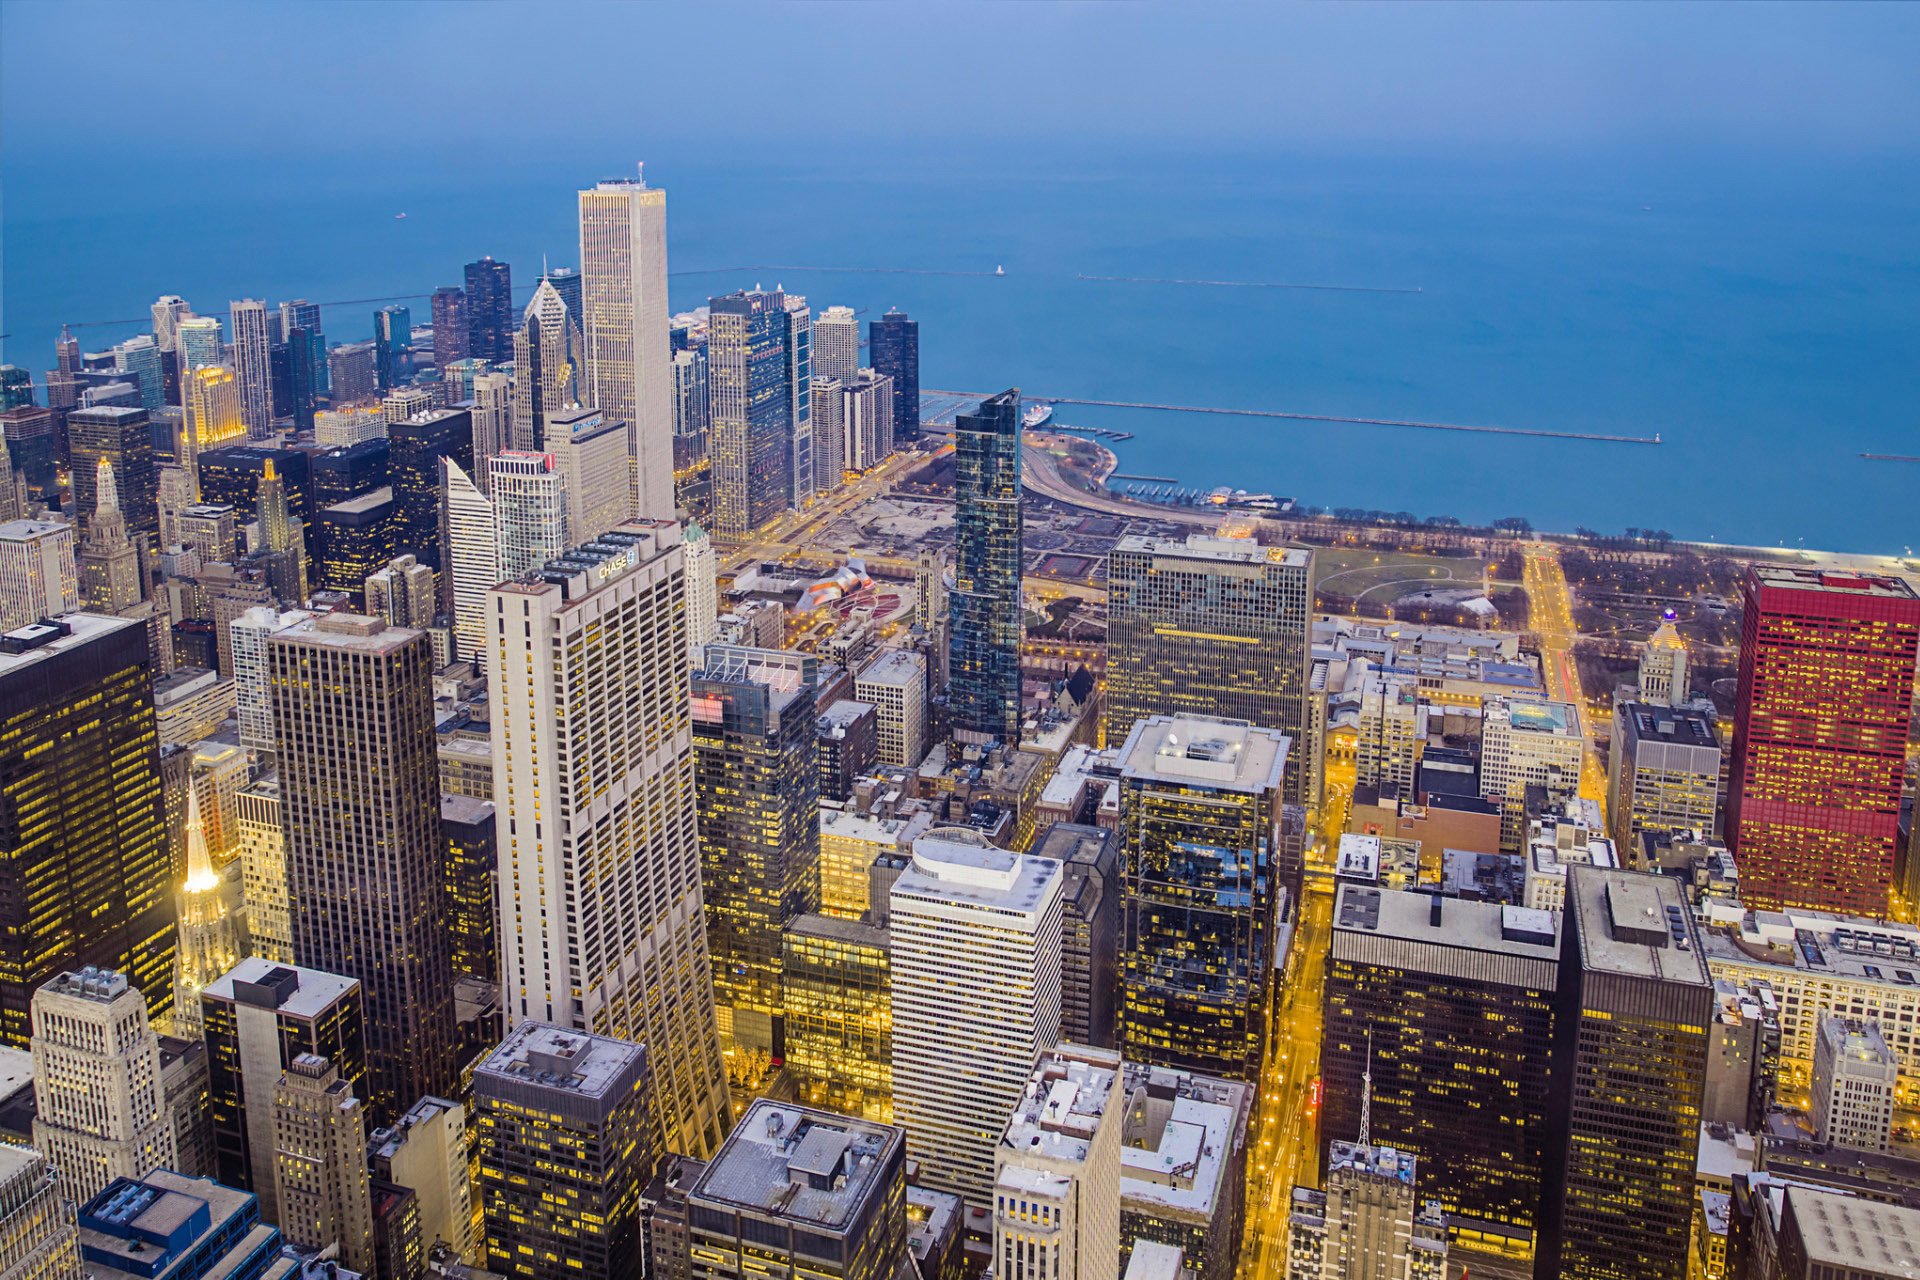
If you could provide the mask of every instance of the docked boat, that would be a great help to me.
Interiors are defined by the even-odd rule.
[[[1043,402],[1036,402],[1029,406],[1022,417],[1022,430],[1037,430],[1051,421],[1053,414],[1053,407]]]

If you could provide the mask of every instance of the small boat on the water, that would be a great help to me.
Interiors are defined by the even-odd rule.
[[[1047,424],[1053,416],[1053,407],[1043,402],[1036,402],[1029,407],[1022,416],[1022,430],[1035,430]]]
[[[405,211],[396,213],[395,220],[404,220],[409,216]]]

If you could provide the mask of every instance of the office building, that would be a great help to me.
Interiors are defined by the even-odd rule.
[[[409,350],[411,339],[410,310],[406,306],[390,305],[376,310],[373,316],[373,347],[375,382],[377,390],[389,391],[403,384],[410,372]]]
[[[634,480],[633,514],[651,518],[669,518],[674,511],[670,355],[667,337],[666,192],[638,178],[603,181],[579,194],[582,329],[587,345],[587,399],[611,419],[628,424]]]
[[[810,502],[820,487],[813,463],[811,413],[812,345],[812,324],[811,313],[805,297],[785,294],[782,339],[784,363],[783,377],[789,427],[788,470],[791,478],[788,501],[796,509]]]
[[[839,483],[848,465],[848,443],[845,430],[845,400],[842,383],[837,379],[816,375],[810,383],[810,405],[814,463],[818,480],[823,489]]]
[[[1017,746],[1021,720],[1019,654],[1022,635],[1021,399],[1016,388],[984,400],[975,411],[955,418],[955,582],[950,597],[949,691],[950,713],[956,737],[977,741],[994,740]]]
[[[146,595],[139,553],[132,540],[120,505],[117,482],[111,461],[102,456],[96,464],[95,490],[96,500],[76,562],[82,595],[88,609],[101,613],[128,616]],[[210,523],[218,527],[218,514],[196,504],[180,513],[182,540],[201,533],[202,526]],[[232,559],[231,513],[227,512],[225,555],[206,555],[206,551],[220,552],[218,535],[202,539],[204,560]]]
[[[1811,1093],[1815,1140],[1823,1143],[1863,1151],[1888,1151],[1898,1084],[1898,1063],[1876,1023],[1869,1018],[1843,1018],[1831,1014],[1822,1016],[1816,1045]]]
[[[856,698],[877,708],[879,760],[883,763],[916,770],[927,753],[927,715],[928,681],[925,655],[910,649],[886,649],[856,673],[854,684]]]
[[[53,410],[29,406],[18,406],[0,413],[0,444],[8,453],[8,466],[14,480],[23,485],[28,501],[50,503],[58,496],[57,447]],[[14,515],[25,514],[22,509],[14,511]]]
[[[1322,1133],[1358,1133],[1363,1096],[1370,1095],[1370,1141],[1419,1157],[1427,1194],[1440,1200],[1459,1240],[1478,1250],[1521,1261],[1533,1257],[1543,1172],[1548,1152],[1546,1135],[1555,1000],[1560,973],[1558,919],[1549,913],[1345,883],[1335,898],[1320,1055],[1325,1091]]]
[[[254,509],[259,530],[254,554],[265,560],[273,590],[280,599],[305,602],[309,583],[305,525],[294,511],[287,481],[278,472],[274,458],[263,458]]]
[[[841,699],[821,709],[816,732],[820,799],[824,801],[845,802],[852,798],[856,780],[870,774],[878,763],[878,710],[870,703]]]
[[[761,527],[796,502],[793,445],[795,437],[794,405],[805,398],[811,422],[811,380],[795,388],[787,381],[798,357],[787,349],[791,325],[786,294],[753,289],[710,300],[708,359],[708,384],[715,529],[721,534],[740,535]]]
[[[280,816],[278,777],[270,770],[253,780],[235,798],[236,827],[240,836],[243,890],[251,952],[256,956],[282,963],[292,962],[291,913],[287,876],[288,838]]]
[[[453,363],[469,358],[471,337],[466,293],[459,286],[442,286],[434,291],[430,300],[435,366],[445,372]]]
[[[1054,823],[1032,847],[1033,855],[1059,860],[1064,870],[1062,1040],[1101,1048],[1114,1046],[1117,1009],[1118,953],[1122,911],[1119,872],[1120,842],[1115,831],[1070,823]]]
[[[270,341],[265,303],[257,298],[230,302],[230,323],[232,331],[232,360],[240,395],[242,415],[250,439],[264,439],[271,434],[273,424],[270,399]]]
[[[1236,1273],[1244,1229],[1245,1197],[1248,1182],[1247,1135],[1253,1092],[1251,1085],[1129,1062],[1122,1069],[1127,1121],[1122,1131],[1121,1230],[1122,1267],[1127,1267],[1138,1242],[1143,1240],[1180,1249],[1196,1280],[1227,1280]]]
[[[97,471],[100,460],[109,461],[118,483],[122,510],[129,534],[151,546],[158,535],[157,481],[150,419],[144,410],[117,405],[76,409],[68,415],[67,426],[72,478],[72,509],[89,515],[98,509]]]
[[[0,637],[0,806],[9,818],[0,828],[0,863],[21,891],[0,902],[0,1041],[23,1048],[30,1036],[29,1006],[35,992],[67,970],[91,967],[123,973],[145,998],[152,1018],[163,1021],[171,1012],[175,938],[170,852],[163,808],[148,632],[144,621],[73,612],[52,623],[20,628]]]
[[[244,959],[201,992],[201,1018],[207,1050],[209,1101],[215,1176],[228,1185],[251,1190],[261,1199],[263,1213],[271,1220],[281,1221],[275,1172],[275,1095],[283,1075],[302,1054],[324,1059],[355,1095],[364,1087],[366,1068],[366,1030],[361,985],[358,979],[254,957]]]
[[[894,397],[894,424],[896,440],[905,443],[916,441],[920,433],[918,324],[896,309],[890,309],[884,316],[869,323],[869,359],[875,371],[891,380]]]
[[[638,1044],[536,1021],[521,1021],[475,1073],[473,1087],[488,1268],[531,1280],[637,1280],[642,1274],[639,1198],[664,1153],[653,1113],[647,1050]]]
[[[85,967],[52,979],[34,995],[32,1006],[32,1046],[35,1105],[33,1144],[59,1171],[63,1193],[79,1201],[95,1195],[116,1177],[137,1176],[155,1168],[171,1167],[176,1158],[173,1132],[161,1089],[160,1050],[142,995],[121,973]]]
[[[717,644],[708,646],[692,677],[692,733],[707,936],[722,1044],[782,1054],[781,936],[794,917],[820,909],[820,846],[814,690],[818,678],[817,659],[796,653]]]
[[[566,497],[568,538],[575,544],[591,541],[627,520],[629,496],[627,477],[628,434],[625,424],[593,409],[584,409],[575,405],[555,410],[544,419],[542,449],[554,457]]]
[[[1686,1277],[1702,1089],[1714,1000],[1713,986],[1681,884],[1667,877],[1579,866],[1570,869],[1564,920],[1555,1034],[1553,1095],[1537,1274],[1647,1280]]]
[[[476,1264],[481,1253],[480,1206],[472,1182],[466,1107],[447,1099],[428,1097],[417,1102],[391,1127],[373,1132],[368,1156],[375,1178],[410,1190],[416,1199],[420,1241],[428,1247],[444,1242],[463,1261]]]
[[[443,547],[443,460],[450,460],[466,471],[472,467],[472,425],[469,412],[463,409],[433,409],[388,426],[389,472],[395,502],[396,554],[411,555],[437,574],[446,568]]]
[[[709,427],[708,392],[708,358],[705,346],[673,352],[671,367],[673,387],[673,430],[676,437],[704,437]]]
[[[291,838],[289,868],[295,960],[307,967],[355,974],[363,983],[369,1070],[363,1095],[375,1117],[390,1117],[424,1094],[445,1094],[453,1087],[453,975],[443,886],[430,647],[426,634],[351,614],[330,614],[276,633],[268,640],[283,817]]]
[[[1744,587],[1739,679],[1727,831],[1741,874],[1743,899],[1749,907],[1829,909],[1887,919],[1895,892],[1912,903],[1920,867],[1907,866],[1907,883],[1897,882],[1899,808],[1920,635],[1920,595],[1902,579],[1758,564],[1749,568]]]
[[[268,636],[310,619],[314,615],[302,610],[281,611],[269,606],[255,606],[242,612],[229,623],[232,678],[235,683],[240,745],[257,756],[272,754],[276,745],[266,648]]]
[[[1291,744],[1278,733],[1236,721],[1158,716],[1137,721],[1120,755],[1120,809],[1125,911],[1120,961],[1119,1042],[1128,1059],[1250,1081],[1257,1080],[1264,1055],[1267,982],[1277,963],[1278,862],[1282,781]]]
[[[1786,1280],[1903,1280],[1915,1275],[1914,1242],[1920,1238],[1920,1208],[1863,1197],[1831,1193],[1808,1186],[1788,1184],[1779,1188],[1783,1210],[1777,1240],[1776,1269],[1764,1273]]]
[[[1481,795],[1502,807],[1502,852],[1519,853],[1526,833],[1526,791],[1529,786],[1543,787],[1547,803],[1558,803],[1577,795],[1585,742],[1578,708],[1574,704],[1525,698],[1495,697],[1486,701],[1482,718]]]
[[[1393,1148],[1368,1144],[1337,1140],[1330,1144],[1324,1190],[1295,1186],[1293,1193],[1286,1280],[1347,1280],[1350,1276],[1384,1280],[1450,1280],[1445,1216],[1436,1203],[1416,1200],[1417,1157]]]
[[[0,1145],[0,1272],[14,1280],[80,1280],[84,1274],[79,1255],[75,1212],[69,1199],[63,1195],[58,1174],[44,1155],[29,1146]]]
[[[730,1280],[756,1273],[761,1265],[778,1274],[818,1276],[825,1280],[891,1280],[910,1269],[906,1240],[906,1141],[900,1128],[760,1099],[749,1106],[727,1141],[686,1191],[692,1280]]]
[[[1121,1058],[1113,1051],[1063,1043],[1042,1053],[1000,1136],[994,1155],[993,1232],[994,1275],[1012,1280],[1119,1280],[1121,1133],[1126,1121]]]
[[[336,1249],[343,1265],[364,1275],[373,1272],[373,1216],[366,1159],[367,1132],[363,1108],[351,1085],[326,1058],[308,1052],[293,1057],[273,1094],[277,1220],[292,1245],[315,1250]]]
[[[845,469],[865,471],[877,465],[893,452],[895,439],[894,402],[890,380],[871,369],[863,369],[842,384],[840,421],[843,445],[842,458]],[[837,483],[839,476],[835,471],[830,480]]]
[[[239,384],[232,369],[216,362],[182,373],[182,438],[175,455],[181,466],[197,475],[197,462],[202,452],[246,440],[246,426]]]
[[[362,497],[347,500],[322,508],[312,528],[312,540],[315,550],[315,588],[321,590],[338,592],[361,604],[366,579],[397,555],[399,513],[391,486],[383,486]]]
[[[181,318],[175,326],[175,348],[182,382],[189,372],[201,367],[223,363],[225,346],[222,326],[218,318],[187,315]]]
[[[895,1118],[908,1130],[910,1149],[922,1168],[922,1183],[985,1207],[992,1201],[993,1150],[1001,1123],[1015,1103],[1039,1054],[1059,1040],[1062,871],[1058,863],[993,848],[972,831],[941,828],[916,841],[910,863],[890,891],[892,1053]],[[964,1002],[952,998],[957,989],[972,993]]]
[[[464,269],[466,303],[469,328],[468,355],[495,365],[513,359],[512,335],[513,331],[511,271],[509,264],[497,262],[489,256],[467,264]]]
[[[80,587],[74,541],[74,526],[62,520],[16,519],[0,524],[0,628],[8,631],[69,612],[80,606]]]
[[[510,1024],[533,1018],[651,1045],[656,1108],[668,1147],[704,1157],[719,1145],[726,1108],[700,879],[689,684],[684,633],[684,572],[677,524],[635,521],[546,565],[536,577],[502,583],[486,594],[490,710],[499,841],[501,976]],[[591,636],[596,657],[585,669],[568,657]],[[564,917],[545,904],[570,903]]]
[[[365,579],[364,595],[368,614],[394,626],[428,629],[432,624],[437,610],[437,593],[433,570],[417,561],[413,555],[400,555]]]
[[[469,469],[478,480],[485,482],[487,461],[509,446],[512,439],[513,380],[505,375],[496,373],[481,373],[474,378],[472,391],[473,467]]]
[[[854,310],[846,306],[831,306],[824,309],[813,321],[813,373],[815,377],[834,379],[848,384],[857,376],[861,366],[858,324]]]
[[[449,459],[444,464],[444,503],[454,637],[455,659],[484,664],[486,650],[484,628],[485,597],[489,588],[502,579],[494,505],[467,471]]]
[[[1613,841],[1631,856],[1637,856],[1648,833],[1662,844],[1677,837],[1710,836],[1717,828],[1722,754],[1713,714],[1689,707],[1625,701],[1616,703],[1612,720],[1607,809]]]
[[[175,1171],[195,1177],[210,1176],[214,1166],[210,1105],[208,1057],[204,1040],[160,1036],[162,1094],[176,1146]]]
[[[120,1177],[80,1207],[77,1224],[78,1271],[93,1280],[274,1280],[298,1274],[297,1265],[282,1258],[283,1239],[279,1230],[263,1218],[255,1197],[212,1180],[158,1168],[137,1177]]]
[[[1415,797],[1417,772],[1428,734],[1428,708],[1419,698],[1418,680],[1413,674],[1392,673],[1363,677],[1358,687],[1358,723],[1354,738],[1354,785],[1377,789],[1392,788],[1395,795]],[[1355,691],[1349,686],[1343,695],[1350,698]]]
[[[494,807],[490,801],[443,793],[441,797],[441,824],[447,846],[445,881],[453,933],[453,964],[456,972],[498,984],[498,966],[495,918],[497,910],[497,841]]]
[[[451,406],[461,406],[474,399],[476,380],[483,376],[489,376],[491,367],[484,361],[472,358],[464,358],[449,362],[439,369],[445,389],[444,396],[446,403]]]
[[[152,336],[141,334],[118,344],[113,348],[114,367],[133,381],[139,389],[142,406],[149,414],[158,412],[166,402],[161,350]],[[9,404],[0,407],[14,407]]]
[[[386,424],[393,424],[402,422],[438,407],[442,397],[439,389],[430,384],[394,387],[381,399],[378,412]]]
[[[192,315],[191,306],[179,295],[162,295],[150,306],[151,330],[155,341],[161,352],[172,353],[177,350],[177,327],[182,320]]]
[[[376,373],[376,351],[373,342],[362,342],[332,347],[328,356],[329,381],[334,406],[358,404],[374,399],[379,391]]]
[[[582,393],[578,378],[584,356],[581,334],[557,292],[544,278],[526,308],[514,335],[515,397],[512,444],[518,450],[541,451],[546,448],[548,418],[581,401]]]
[[[690,521],[683,526],[683,543],[687,600],[686,607],[688,643],[691,663],[699,662],[705,646],[716,639],[719,598],[717,581],[718,554],[710,535],[699,523]]]
[[[795,917],[781,937],[785,1065],[802,1103],[888,1123],[892,1114],[890,943],[886,928],[875,924],[814,914]]]
[[[235,508],[227,504],[194,503],[178,508],[174,516],[175,536],[173,544],[196,554],[203,565],[218,562],[233,562],[238,554],[238,527]]]
[[[571,546],[565,476],[560,470],[556,456],[549,454],[506,450],[489,459],[487,493],[492,509],[496,547],[496,581],[508,581],[529,573],[564,553]]]
[[[1677,613],[1672,609],[1663,610],[1662,622],[1643,645],[1637,672],[1638,701],[1660,707],[1680,707],[1689,701],[1689,685],[1687,651],[1676,625]]]
[[[190,784],[187,789],[185,842],[187,850],[185,874],[176,896],[178,936],[171,1029],[175,1035],[197,1039],[202,1035],[200,991],[228,972],[248,949],[242,866],[236,859],[215,870],[201,813],[198,787]]]

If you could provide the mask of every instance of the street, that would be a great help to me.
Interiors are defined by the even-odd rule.
[[[1579,796],[1599,802],[1605,811],[1606,775],[1594,743],[1599,726],[1584,697],[1572,648],[1578,636],[1571,613],[1571,595],[1555,546],[1545,543],[1530,543],[1523,546],[1525,585],[1529,602],[1530,628],[1539,638],[1543,673],[1548,699],[1573,704],[1580,714],[1585,744],[1583,752]]]

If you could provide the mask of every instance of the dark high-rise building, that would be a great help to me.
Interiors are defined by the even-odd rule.
[[[704,664],[692,676],[692,704],[703,889],[719,1023],[724,1043],[782,1054],[781,934],[796,916],[820,909],[818,778],[814,692],[818,660],[803,654],[726,645],[708,645]]]
[[[1892,914],[1891,895],[1898,890],[1910,904],[1920,886],[1920,866],[1901,866],[1898,825],[1916,662],[1920,649],[1920,596],[1902,579],[1778,565],[1753,565],[1745,580],[1736,719],[1727,830],[1740,871],[1742,899],[1749,907],[1826,909],[1883,919]]]
[[[585,324],[583,306],[583,278],[577,269],[563,267],[551,270],[546,277],[561,297],[572,323],[584,332]]]
[[[442,286],[431,295],[431,314],[436,368],[444,371],[451,363],[469,357],[471,336],[466,294],[458,286]]]
[[[389,305],[374,312],[374,370],[377,389],[385,391],[403,384],[408,370],[408,355],[411,338],[410,309],[397,305]]]
[[[176,940],[171,858],[162,798],[147,622],[76,612],[0,636],[0,1042],[26,1049],[30,1038],[29,1004],[36,989],[64,972],[91,966],[122,972],[143,994],[156,1022],[172,1009]]]
[[[298,431],[309,432],[313,430],[316,402],[325,385],[327,368],[323,334],[297,326],[287,331],[289,412]]]
[[[472,414],[467,409],[439,409],[388,426],[389,468],[396,510],[396,554],[411,554],[438,573],[448,568],[441,545],[443,488],[441,462],[445,458],[469,472],[474,468]]]
[[[325,394],[329,388],[328,351],[322,325],[319,305],[303,299],[280,303],[279,318],[283,337],[290,347],[297,347],[296,331],[303,333],[306,346],[304,360],[312,368],[310,390],[315,396]]]
[[[640,1200],[663,1154],[649,1086],[648,1051],[638,1044],[537,1021],[522,1021],[474,1073],[473,1089],[488,1268],[528,1280],[639,1280],[644,1267],[641,1245]]]
[[[392,484],[390,465],[391,450],[387,438],[376,438],[311,454],[311,494],[316,509],[323,509],[334,504],[365,496],[375,490]]]
[[[1122,910],[1119,873],[1120,842],[1114,830],[1071,823],[1056,823],[1033,845],[1032,854],[1061,861],[1064,870],[1061,1041],[1110,1049],[1115,1044],[1118,940]]]
[[[433,648],[424,633],[349,614],[330,614],[272,634],[268,649],[283,819],[290,836],[288,866],[295,959],[301,965],[360,978],[367,1021],[369,1109],[378,1119],[389,1120],[422,1095],[451,1096],[455,1081],[452,961],[445,892],[432,689]]]
[[[790,326],[785,293],[753,290],[710,300],[708,375],[710,430],[710,464],[713,476],[715,529],[725,534],[741,534],[760,527],[789,506],[793,498],[792,453],[794,390],[789,383],[792,361],[788,347]]]
[[[908,1261],[904,1132],[901,1128],[764,1100],[755,1101],[688,1192],[691,1280],[736,1280],[763,1265],[773,1274],[810,1276],[826,1280],[887,1280],[913,1270]]]
[[[62,506],[57,478],[57,460],[62,446],[57,436],[55,410],[23,406],[0,412],[0,439],[4,439],[12,468],[20,472],[26,481],[29,497],[58,509]]]
[[[322,508],[310,531],[313,565],[312,584],[316,589],[342,592],[357,602],[363,602],[365,580],[395,558],[399,519],[392,487],[383,487],[363,496]]]
[[[73,507],[84,525],[98,507],[98,495],[95,488],[99,459],[110,461],[119,490],[120,506],[130,535],[150,546],[157,545],[159,526],[157,498],[158,484],[150,420],[144,409],[106,406],[76,409],[67,415]]]
[[[1258,1081],[1265,1051],[1267,992],[1276,962],[1278,882],[1274,873],[1280,824],[1280,789],[1290,744],[1273,731],[1235,721],[1158,717],[1138,722],[1120,756],[1122,868],[1125,910],[1120,947],[1119,1043],[1129,1061],[1183,1068],[1235,1080]]]
[[[288,513],[295,520],[310,521],[317,506],[315,500],[313,466],[307,451],[269,445],[240,444],[202,451],[198,461],[203,502],[234,506],[238,523],[250,523],[259,517],[257,502],[261,480],[269,461],[280,479],[287,498]]]
[[[1290,811],[1283,832],[1283,876],[1296,877],[1304,850],[1306,785],[1306,687],[1310,668],[1308,639],[1313,595],[1311,552],[1301,549],[1262,546],[1250,540],[1193,536],[1184,541],[1130,535],[1114,545],[1108,563],[1109,623],[1106,718],[1107,742],[1121,741],[1141,717],[1159,714],[1218,716],[1244,720],[1283,733],[1295,743],[1294,760],[1283,790]]]
[[[512,337],[515,325],[511,294],[511,273],[509,264],[484,257],[465,266],[465,291],[469,328],[468,355],[495,364],[512,360]]]
[[[465,795],[441,795],[441,825],[447,847],[445,882],[453,933],[452,963],[455,971],[493,983],[499,978],[495,938],[497,875],[497,846],[494,805]]]
[[[30,371],[14,365],[0,365],[0,411],[21,407],[32,407],[35,402]]]
[[[907,445],[918,439],[920,433],[918,324],[903,313],[890,309],[884,316],[869,323],[869,358],[871,366],[876,372],[891,379],[894,400],[893,431],[896,444]]]
[[[846,801],[852,797],[855,780],[872,772],[878,761],[878,712],[874,704],[840,699],[821,711],[817,727],[820,797],[825,800]]]
[[[1569,868],[1561,946],[1549,1139],[1536,1278],[1575,1276],[1588,1280],[1683,1280],[1688,1274],[1702,1095],[1715,990],[1681,882],[1662,876],[1577,865]]]
[[[1021,408],[1017,388],[985,399],[975,412],[955,417],[956,513],[955,583],[948,599],[951,628],[949,648],[950,713],[955,735],[1018,744],[1021,719],[1020,652],[1022,633]]]
[[[329,382],[331,400],[335,407],[363,402],[375,398],[378,388],[376,377],[376,348],[373,342],[361,342],[332,347],[328,354]]]
[[[268,355],[268,386],[270,411],[276,419],[292,418],[295,413],[293,383],[292,348],[286,341],[276,341],[269,344]]]
[[[1423,1193],[1439,1198],[1454,1221],[1482,1248],[1521,1261],[1533,1255],[1546,1153],[1554,1006],[1560,973],[1558,923],[1551,913],[1345,883],[1334,901],[1320,1062],[1326,1103],[1319,1130],[1327,1134],[1358,1133],[1366,1074],[1371,1071],[1370,1140],[1418,1156]]]

